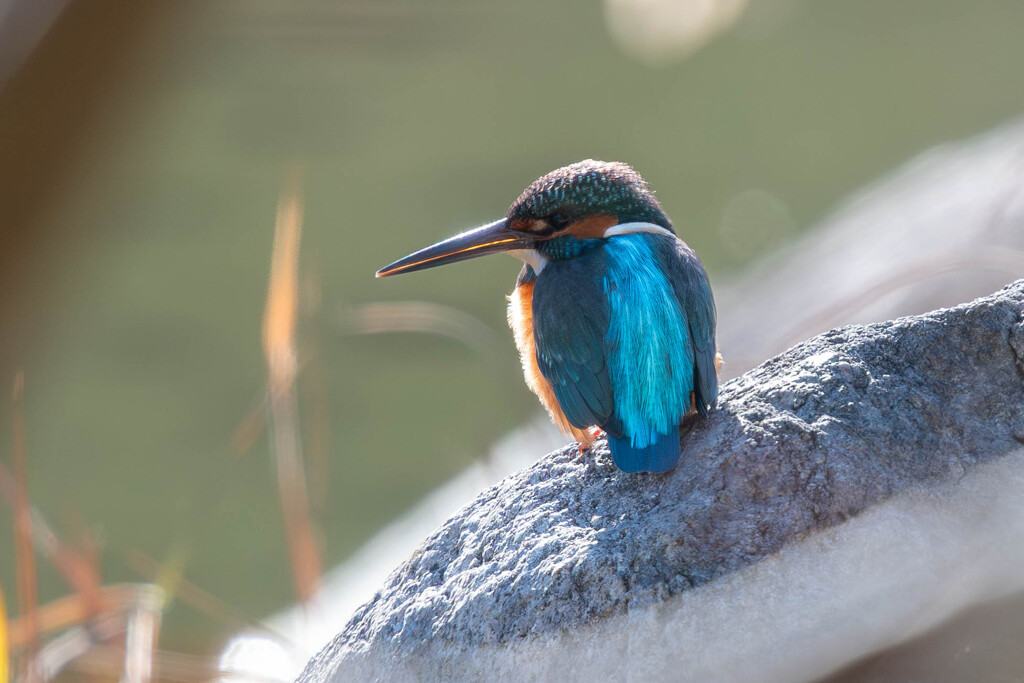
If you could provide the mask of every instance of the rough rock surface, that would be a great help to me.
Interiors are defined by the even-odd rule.
[[[436,531],[359,611],[332,644],[311,661],[301,680],[318,681],[373,677],[389,678],[387,665],[413,657],[433,668],[417,670],[423,680],[442,680],[467,669],[458,662],[478,649],[569,630],[658,602],[751,565],[813,531],[837,525],[898,492],[926,483],[955,481],[977,465],[1019,449],[1024,440],[1024,288],[1023,279],[992,296],[959,307],[880,324],[840,328],[804,342],[722,387],[719,408],[709,419],[689,422],[681,465],[668,475],[629,475],[616,471],[603,445],[582,454],[572,447],[554,453],[486,491]]]

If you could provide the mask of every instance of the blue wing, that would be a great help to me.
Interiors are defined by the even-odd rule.
[[[612,390],[606,358],[606,338],[608,327],[608,314],[602,289],[602,276],[605,270],[605,249],[596,247],[573,259],[549,263],[535,282],[533,297],[533,321],[537,360],[540,371],[551,384],[559,404],[570,423],[581,429],[595,424],[614,431]]]
[[[681,310],[687,319],[693,351],[694,365],[694,391],[697,410],[704,416],[717,404],[718,380],[715,364],[717,350],[715,341],[716,309],[706,271],[696,254],[680,239],[659,239],[658,250],[664,270],[672,286]]]
[[[715,309],[706,273],[697,257],[681,240],[646,234],[619,237],[576,258],[549,263],[534,284],[533,321],[538,368],[549,382],[568,421],[579,428],[600,424],[609,434],[609,443],[616,466],[625,471],[666,471],[676,465],[680,452],[677,426],[689,408],[691,390],[695,396],[697,408],[703,415],[716,404],[718,388],[715,366]]]

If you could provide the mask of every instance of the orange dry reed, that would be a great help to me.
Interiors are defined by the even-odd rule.
[[[26,630],[28,650],[23,660],[26,664],[24,679],[30,681],[36,680],[33,663],[39,646],[39,632],[37,620],[37,573],[32,536],[32,518],[27,487],[27,475],[22,397],[24,390],[24,374],[18,371],[13,388],[14,417],[13,432],[14,470],[16,485],[13,514],[16,568],[20,616]]]
[[[295,382],[297,371],[296,332],[298,312],[298,263],[302,221],[302,204],[298,175],[294,174],[283,190],[279,201],[267,298],[263,324],[263,343],[268,372],[268,392],[273,454],[277,466],[278,488],[288,545],[294,585],[299,602],[307,603],[318,589],[322,571],[316,536],[310,514],[300,437]]]

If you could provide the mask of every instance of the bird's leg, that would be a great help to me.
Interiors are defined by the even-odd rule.
[[[606,434],[598,426],[592,426],[582,431],[583,438],[578,439],[578,450],[580,455],[581,455],[592,446],[594,441]]]

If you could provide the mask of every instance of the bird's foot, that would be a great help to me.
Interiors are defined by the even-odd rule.
[[[599,438],[606,436],[605,432],[595,425],[584,429],[574,428],[571,432],[576,439],[579,454],[582,455],[584,452],[592,447],[594,442]]]

